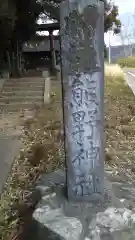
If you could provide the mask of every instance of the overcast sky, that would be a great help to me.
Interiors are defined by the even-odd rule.
[[[133,11],[135,7],[135,0],[115,0],[115,6],[116,4],[119,8],[119,13],[122,14],[126,12],[133,12]]]
[[[135,0],[115,0],[114,3],[115,1],[115,6],[116,4],[119,8],[119,13],[120,15],[124,15],[125,13],[125,18],[127,17],[126,13],[130,13],[127,15],[131,16],[129,17],[132,18],[132,15],[135,8]],[[118,36],[111,34],[110,41],[112,46],[113,45],[121,45],[122,43],[121,38]],[[109,34],[105,34],[105,41],[108,47],[109,41]],[[122,24],[125,25],[126,20],[128,23],[128,18],[127,20],[126,18],[124,22],[122,17],[121,21],[122,19]]]

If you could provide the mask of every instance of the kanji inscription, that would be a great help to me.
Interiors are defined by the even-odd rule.
[[[76,194],[89,195],[97,192],[97,188],[95,184],[95,177],[92,171],[100,167],[99,155],[100,145],[100,134],[99,136],[100,129],[98,129],[98,122],[100,119],[99,100],[97,95],[98,83],[93,81],[95,77],[96,73],[92,73],[94,74],[88,77],[87,74],[83,75],[77,76],[79,84],[74,85],[75,79],[73,82],[72,89],[72,93],[70,101],[68,103],[68,108],[73,108],[72,109],[72,116],[69,124],[72,125],[72,130],[70,138],[72,138],[72,146],[76,151],[75,155],[72,161],[74,168],[77,168],[77,178],[74,187]],[[100,180],[97,174],[96,178]],[[97,138],[95,138],[95,133]],[[71,103],[72,103],[72,107],[71,107]]]

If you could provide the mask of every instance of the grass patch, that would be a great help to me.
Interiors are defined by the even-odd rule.
[[[10,175],[6,184],[4,193],[2,195],[0,205],[0,239],[3,240],[15,239],[13,238],[9,238],[15,226],[19,226],[18,229],[23,228],[28,217],[28,212],[31,216],[38,199],[39,201],[39,196],[33,195],[34,184],[41,174],[47,172],[51,172],[59,168],[63,168],[64,158],[63,144],[62,123],[61,92],[61,87],[59,82],[53,80],[52,89],[52,99],[51,103],[43,108],[37,109],[34,117],[24,122],[24,149],[21,150],[20,155],[15,161]],[[105,122],[106,144],[106,164],[113,166],[117,166],[125,170],[129,169],[133,172],[134,170],[133,165],[135,161],[135,157],[133,153],[135,140],[134,140],[135,130],[134,132],[135,120],[134,97],[130,89],[125,85],[123,72],[118,65],[105,65]],[[19,230],[12,234],[17,236]]]
[[[121,69],[119,65],[116,64],[112,64],[108,65],[110,64],[105,64],[105,77],[108,79],[116,81],[116,84],[119,84],[117,80],[118,78],[123,80],[124,78],[124,73],[122,69]]]
[[[105,80],[105,117],[106,147],[106,155],[107,153],[106,162],[112,165],[116,165],[121,168],[129,169],[130,170],[132,165],[135,163],[134,147],[135,125],[135,111],[134,102],[135,98],[131,90],[124,82],[125,81],[120,69],[116,78],[111,78],[107,76]],[[116,66],[116,67],[118,71],[118,66]],[[115,66],[112,67],[115,69]]]
[[[130,57],[122,58],[118,59],[117,64],[121,66],[122,67],[135,68],[135,57],[133,56],[128,56]]]

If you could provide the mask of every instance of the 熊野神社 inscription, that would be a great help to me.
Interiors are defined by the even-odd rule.
[[[99,184],[100,179],[98,175],[94,178],[93,169],[100,167],[99,158],[99,152],[100,142],[98,136],[100,129],[98,129],[99,115],[100,117],[99,108],[99,103],[96,91],[97,87],[97,83],[93,81],[93,76],[89,77],[89,75],[85,75],[86,79],[82,75],[78,76],[77,77],[79,81],[77,81],[81,84],[73,88],[71,97],[70,95],[70,100],[68,104],[68,108],[71,108],[72,114],[69,125],[70,124],[72,125],[72,129],[70,137],[71,146],[75,149],[74,154],[74,158],[72,159],[72,163],[74,167],[75,175],[77,176],[76,183],[73,188],[77,195],[85,195],[96,193],[98,192],[97,182]],[[88,87],[90,84],[90,88]],[[82,76],[82,81],[81,79]],[[74,86],[74,81],[73,84]],[[72,102],[72,107],[71,105]]]

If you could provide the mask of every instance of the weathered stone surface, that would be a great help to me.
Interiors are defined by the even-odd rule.
[[[66,154],[67,174],[68,195],[69,199],[82,201],[103,200],[103,177],[104,161],[103,116],[103,88],[104,84],[103,75],[103,61],[104,43],[103,18],[104,12],[103,5],[98,1],[88,0],[90,1],[72,1],[66,0],[61,6],[61,38],[62,60],[62,67],[64,95],[64,115],[65,137]]]
[[[49,229],[49,238],[46,238],[46,240],[51,240],[55,239],[62,240],[121,240],[133,240],[135,237],[135,213],[128,209],[117,199],[113,193],[112,187],[110,183],[105,178],[105,191],[106,195],[102,204],[97,204],[75,203],[67,201],[64,195],[65,175],[62,171],[58,171],[51,174],[45,175],[37,184],[37,188],[41,191],[42,199],[33,215],[34,218],[41,224]]]
[[[42,72],[42,76],[45,78],[49,77],[50,73],[49,75],[49,70],[43,70]]]
[[[52,78],[49,77],[45,78],[44,91],[44,103],[50,103],[51,88],[51,79]]]
[[[89,228],[88,239],[94,239],[92,240],[102,239],[106,240],[115,239],[124,239],[121,237],[125,235],[124,234],[127,230],[128,236],[129,237],[133,236],[132,237],[131,239],[133,239],[134,236],[135,238],[133,227],[134,229],[135,219],[135,213],[125,208],[117,208],[111,207],[102,212],[97,214],[95,219],[90,223]]]

